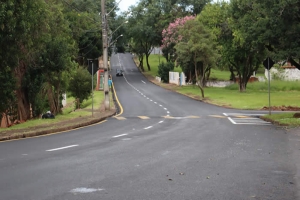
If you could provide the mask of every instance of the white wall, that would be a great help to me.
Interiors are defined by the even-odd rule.
[[[169,83],[179,85],[186,85],[186,81],[185,80],[186,78],[183,72],[179,73],[180,72],[169,72]],[[180,80],[179,78],[180,76]]]
[[[63,96],[62,104],[64,108],[67,104],[67,96],[65,92],[62,96]]]
[[[275,74],[276,75],[280,77],[280,78],[284,80],[291,81],[300,80],[300,70],[299,70],[296,68],[286,68],[282,70],[278,70],[275,68],[271,68],[270,73],[270,79],[272,80]],[[268,80],[268,70],[265,70],[265,76]]]

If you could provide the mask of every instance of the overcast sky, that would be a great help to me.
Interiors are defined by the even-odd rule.
[[[118,6],[120,8],[120,12],[127,11],[127,9],[130,7],[128,6],[135,5],[140,1],[138,0],[122,0],[121,1]],[[116,0],[116,2],[119,2],[120,0]],[[214,2],[217,2],[217,0],[214,0]],[[224,0],[228,2],[230,1],[228,0]]]
[[[119,4],[118,8],[119,7],[121,12],[125,11],[130,7],[128,6],[135,5],[136,5],[137,2],[139,2],[139,0],[122,0]],[[116,0],[116,2],[119,2],[119,0]]]

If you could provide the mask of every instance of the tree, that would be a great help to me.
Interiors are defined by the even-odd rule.
[[[221,39],[222,33],[223,28],[227,26],[228,20],[227,22],[228,17],[227,16],[229,3],[228,3],[224,1],[220,1],[222,2],[210,3],[206,4],[206,5],[199,15],[197,15],[197,20],[199,20],[214,36],[214,40],[217,44],[218,53],[221,54],[222,50],[223,40]],[[228,70],[228,69],[230,65],[225,60],[220,57],[216,63],[216,67],[222,70]]]
[[[184,25],[188,20],[192,20],[196,18],[193,16],[185,16],[187,17],[179,18],[178,18],[173,22],[169,24],[168,28],[167,28],[162,31],[162,35],[163,39],[162,42],[162,46],[161,46],[163,54],[167,61],[167,62],[171,61],[171,56],[173,56],[173,59],[176,59],[176,57],[174,57],[175,51],[174,47],[176,43],[178,43],[181,39],[181,37],[178,32],[180,28],[184,26]]]
[[[48,101],[51,113],[57,114],[61,112],[62,105],[61,104],[62,95],[67,91],[67,83],[68,81],[67,74],[69,74],[73,68],[74,64],[71,59],[75,57],[77,50],[75,44],[75,42],[71,36],[71,32],[68,21],[65,18],[63,12],[63,8],[61,4],[57,3],[48,6],[48,21],[49,28],[43,39],[43,48],[39,54],[39,64],[45,74],[44,79],[44,91],[41,91],[48,97]]]
[[[177,0],[177,6],[178,4],[180,8],[188,14],[185,15],[196,15],[200,13],[207,3],[211,2],[211,0],[181,0]]]
[[[11,70],[11,68],[7,67],[1,67],[0,70],[0,79],[1,87],[0,94],[1,98],[0,109],[0,115],[3,113],[7,113],[9,108],[13,107],[15,105],[16,101],[14,92],[15,90],[16,85],[15,84],[15,79]]]
[[[148,70],[151,70],[148,59],[151,52],[154,46],[158,46],[160,44],[161,36],[160,37],[161,32],[160,32],[155,25],[160,15],[160,11],[152,1],[144,0],[139,3],[137,7],[133,7],[131,11],[132,12],[131,16],[128,21],[129,21],[128,28],[129,29],[128,33],[130,38],[133,38],[129,41],[136,43],[133,45],[140,47],[132,50],[138,50],[141,52],[133,52],[141,56],[145,56]],[[140,64],[143,65],[143,63]]]
[[[158,74],[161,78],[162,81],[168,83],[169,81],[169,72],[173,70],[174,68],[174,63],[170,62],[165,63],[163,62],[159,64],[158,67]]]
[[[265,47],[266,41],[260,40],[261,34],[261,27],[257,25],[257,21],[260,17],[260,7],[259,3],[253,2],[249,3],[249,1],[243,0],[232,0],[230,3],[228,13],[228,19],[227,23],[223,24],[222,30],[222,34],[220,38],[222,41],[222,57],[226,60],[229,65],[231,71],[237,73],[239,80],[239,89],[241,92],[245,92],[248,81],[252,75],[258,68],[259,66],[265,58],[266,54]]]
[[[79,102],[80,105],[84,100],[89,98],[91,96],[92,92],[91,87],[92,89],[91,77],[88,71],[82,67],[78,67],[76,70],[76,72],[72,75],[69,86],[69,90],[72,96],[76,98]]]
[[[300,29],[299,25],[300,15],[299,11],[300,7],[300,2],[297,0],[284,1],[276,0],[264,0],[262,1],[256,1],[252,6],[253,10],[257,13],[256,21],[255,23],[260,34],[257,40],[264,41],[269,54],[274,59],[280,61],[287,58],[296,58],[300,60],[300,40],[299,33]],[[259,9],[257,8],[259,5]]]
[[[16,92],[15,93],[18,107],[17,111],[20,121],[30,119],[30,104],[27,93],[26,88],[22,86],[23,79],[30,65],[35,61],[37,53],[39,52],[41,45],[41,38],[46,28],[46,17],[47,19],[46,4],[44,0],[37,0],[33,1],[29,0],[23,0],[19,1],[7,0],[9,1],[2,2],[0,8],[0,22],[1,26],[0,37],[0,43],[1,47],[0,52],[0,62],[1,72],[4,72],[7,67],[10,68],[16,81],[16,85],[11,88],[6,88]],[[1,88],[4,87],[1,82]]]
[[[179,29],[179,34],[182,39],[175,46],[177,54],[177,62],[183,67],[188,67],[192,62],[194,69],[196,78],[196,82],[198,86],[201,91],[202,98],[204,98],[204,93],[205,81],[206,73],[211,66],[213,66],[218,56],[216,50],[216,46],[213,40],[213,35],[203,25],[203,24],[196,20],[188,20],[183,27]]]

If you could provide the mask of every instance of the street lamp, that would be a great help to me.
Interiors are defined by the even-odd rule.
[[[109,47],[117,41],[117,39],[123,36],[123,34],[122,34],[118,36],[114,41],[110,43]]]
[[[110,37],[124,24],[129,22],[127,21],[126,21],[124,22],[115,29],[110,35]]]

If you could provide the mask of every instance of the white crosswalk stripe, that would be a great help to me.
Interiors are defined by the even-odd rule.
[[[223,113],[223,115],[227,117],[229,121],[233,124],[240,125],[271,125],[271,123],[260,119],[260,115],[261,116],[265,114],[258,114],[240,113]]]

